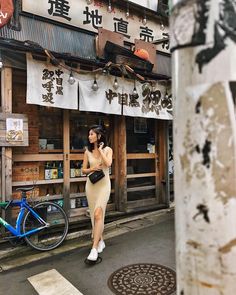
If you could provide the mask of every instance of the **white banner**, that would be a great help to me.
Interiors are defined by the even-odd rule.
[[[40,61],[34,60],[30,54],[27,54],[27,98],[26,100],[28,104],[33,104],[52,107],[56,107],[66,109],[78,109],[78,85],[77,81],[72,85],[68,84],[68,80],[70,73],[65,69],[56,67],[49,63]]]
[[[62,1],[56,0],[52,1],[46,0],[42,0],[38,1],[34,0],[22,0],[22,10],[29,13],[40,16],[72,26],[78,27],[90,31],[97,32],[99,27],[122,34],[124,36],[124,40],[134,43],[134,39],[139,39],[146,42],[151,42],[169,37],[169,27],[162,28],[160,23],[158,24],[147,17],[147,22],[142,22],[146,11],[140,12],[140,16],[133,14],[131,7],[129,12],[130,16],[126,18],[127,11],[117,8],[111,1],[111,13],[107,12],[108,6],[104,1],[93,1],[89,6],[85,0],[68,0]],[[169,53],[169,41],[164,42],[164,43],[156,45],[157,50]],[[142,0],[140,4],[139,1],[133,1],[140,5],[149,6],[153,8],[153,4],[147,3],[151,1]]]
[[[103,113],[129,116],[136,117],[142,117],[160,119],[172,120],[172,101],[171,94],[166,92],[166,87],[157,83],[153,88],[153,92],[144,93],[142,89],[142,84],[136,81],[135,86],[137,93],[136,95],[133,94],[134,86],[134,82],[119,78],[117,80],[119,87],[115,90],[113,86],[115,78],[110,76],[103,76],[95,77],[99,88],[96,92],[91,88],[94,82],[94,77],[88,76],[86,77],[79,75],[79,110],[82,111],[99,112]]]
[[[95,75],[87,74],[79,74],[72,72],[76,81],[73,85],[69,84],[68,80],[70,73],[67,69],[57,67],[45,62],[34,60],[30,54],[27,54],[27,103],[32,104],[69,109],[78,109],[78,83],[79,85],[79,111],[97,112],[120,115],[161,119],[172,120],[172,100],[170,90],[167,91],[165,85],[157,83],[149,90],[143,91],[143,85],[137,81],[129,80],[117,77],[117,86],[115,90],[114,86],[115,76],[96,75],[96,81],[98,88],[96,91],[92,89],[95,79]],[[134,87],[137,92],[134,94]]]

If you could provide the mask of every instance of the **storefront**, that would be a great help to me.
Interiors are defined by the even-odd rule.
[[[107,212],[122,212],[126,213],[168,207],[169,203],[168,140],[169,123],[171,119],[172,104],[170,96],[170,86],[167,75],[148,74],[155,83],[147,96],[143,97],[144,81],[140,81],[137,77],[145,77],[145,73],[140,70],[134,76],[114,75],[111,67],[109,74],[103,75],[108,61],[99,62],[74,55],[68,58],[55,54],[57,48],[51,48],[60,64],[51,63],[43,50],[31,42],[23,42],[20,35],[14,32],[15,42],[9,43],[12,31],[4,27],[1,36],[1,56],[4,67],[1,72],[1,96],[0,113],[5,114],[2,120],[1,137],[5,137],[7,129],[6,116],[10,117],[14,114],[21,114],[27,117],[27,122],[22,121],[25,129],[24,135],[28,142],[23,144],[13,140],[5,145],[1,144],[1,200],[18,198],[19,194],[14,190],[18,187],[27,186],[35,186],[33,197],[34,201],[45,199],[61,203],[69,213],[72,221],[86,215],[87,203],[85,196],[85,187],[86,177],[81,171],[84,149],[87,144],[87,133],[89,125],[98,124],[103,125],[107,131],[108,144],[113,148],[114,154],[113,164],[110,170],[112,189]],[[45,77],[41,74],[41,82],[37,77],[41,65],[45,71],[46,63],[50,71],[59,75],[54,79],[61,78],[59,70],[69,77],[68,62],[74,77],[78,84],[64,85],[63,91],[67,93],[66,98],[66,105],[57,106],[50,104],[49,97],[52,89],[42,86]],[[47,26],[46,35],[50,31],[49,26],[54,27],[54,33],[66,33],[67,28],[58,28],[53,24],[47,24],[40,20],[33,20],[21,15],[20,22],[26,38],[30,26]],[[84,54],[91,55],[96,58],[94,44],[89,40],[90,46],[84,49]],[[43,98],[38,93],[47,89],[47,99],[40,103],[34,100],[37,96]],[[72,32],[78,36],[94,40],[96,36],[87,34],[83,32]],[[29,68],[30,60],[36,65],[36,72]],[[99,86],[99,90],[90,89],[95,80]],[[149,95],[154,95],[152,109],[150,107]],[[120,87],[114,90],[114,82],[116,78]],[[138,93],[139,99],[133,96],[134,87]],[[59,95],[61,90],[58,83],[56,87]],[[66,67],[60,67],[62,62]],[[168,56],[164,54],[163,60]],[[156,101],[155,95],[159,96]],[[145,105],[148,99],[149,103]]]

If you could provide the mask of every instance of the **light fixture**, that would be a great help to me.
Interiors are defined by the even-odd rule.
[[[112,11],[111,0],[108,1],[108,6],[107,10],[110,14]]]
[[[92,0],[86,0],[86,2],[88,5],[92,4]]]
[[[130,15],[129,12],[129,1],[127,1],[127,5],[126,14],[125,14],[127,19],[128,19]]]
[[[113,87],[116,91],[119,87],[118,81],[116,76],[113,84]]]
[[[165,99],[168,99],[169,97],[167,90],[166,88]]]
[[[146,25],[147,23],[146,11],[145,10],[144,15],[142,21],[143,25]]]
[[[94,81],[92,87],[91,87],[93,91],[97,91],[99,87],[98,86],[97,79],[96,81],[96,77],[95,75]]]
[[[135,96],[138,94],[137,91],[136,87],[135,86],[132,93],[134,97]]]
[[[71,70],[68,81],[69,84],[72,85],[75,83],[75,79],[73,75],[72,70]]]
[[[150,89],[150,84],[146,82],[142,85],[142,92],[143,96],[145,96],[149,94],[151,90]]]
[[[137,96],[138,93],[136,87],[136,82],[134,79],[134,87],[132,93],[133,96]]]
[[[155,97],[154,91],[155,93],[155,88],[152,84],[152,88],[150,96],[152,99]]]
[[[103,68],[102,73],[104,76],[108,75],[108,70],[105,68]]]
[[[160,30],[164,31],[165,30],[165,26],[163,22],[161,22],[160,29]]]

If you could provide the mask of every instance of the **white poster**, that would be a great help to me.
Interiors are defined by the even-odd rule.
[[[23,141],[23,119],[13,118],[6,118],[6,141]]]
[[[131,81],[127,81],[127,79],[117,78],[118,88],[114,90],[114,81],[115,77],[102,75],[95,78],[99,89],[95,91],[91,88],[94,82],[94,77],[90,76],[84,77],[80,75],[79,78],[79,110],[82,111],[98,112],[110,114],[122,115],[136,117],[142,117],[160,119],[172,120],[172,101],[171,94],[167,92],[165,86],[157,83],[151,87],[151,91],[143,91],[142,83]],[[134,95],[134,86],[136,88],[136,92]]]
[[[78,83],[76,82],[72,85],[68,83],[70,72],[66,69],[54,66],[50,63],[34,60],[30,54],[27,54],[27,103],[51,107],[63,108],[64,109],[78,109]]]

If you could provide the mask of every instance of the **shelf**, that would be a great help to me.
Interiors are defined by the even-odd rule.
[[[87,177],[76,177],[74,178],[70,178],[70,182],[73,182],[71,183],[76,182],[85,182],[87,179]]]
[[[13,157],[13,161],[16,162],[27,162],[53,161],[63,161],[63,157],[62,150],[55,150],[55,152],[53,153],[49,153],[48,154],[49,150],[43,150],[46,151],[40,154],[14,154]],[[75,154],[71,153],[69,156],[71,161],[76,160],[84,161],[83,160],[84,154]],[[115,159],[113,155],[113,160]]]
[[[41,185],[48,184],[53,184],[62,183],[65,181],[62,179],[52,179],[48,180],[44,180],[28,181],[16,181],[12,182],[12,186],[14,187],[19,186]],[[86,182],[87,178],[88,177],[79,177],[75,178],[70,178],[70,182],[72,183],[77,182]],[[110,179],[114,179],[115,178],[114,175],[110,175]]]
[[[61,149],[42,149],[38,151],[40,152],[38,153],[42,153],[44,154],[47,153],[45,154],[54,153],[59,153],[59,154],[63,153],[63,150]]]
[[[129,174],[127,175],[127,179],[136,178],[152,177],[154,177],[158,174],[154,172],[155,173],[149,173],[135,174]]]
[[[134,159],[155,159],[157,157],[156,153],[132,153],[130,154],[131,153],[127,154],[127,160]]]
[[[49,180],[45,180],[29,181],[18,181],[12,182],[12,186],[16,187],[17,186],[26,186],[35,185],[33,186],[37,185],[50,184],[62,183],[65,181],[62,179],[53,179]]]
[[[25,162],[42,161],[63,161],[63,154],[14,154],[13,157],[13,161],[16,162]]]
[[[85,177],[80,177],[70,178],[70,182],[73,182],[71,183],[76,182],[85,182],[87,180],[87,176]],[[114,179],[116,177],[114,175],[110,175],[110,179]]]

